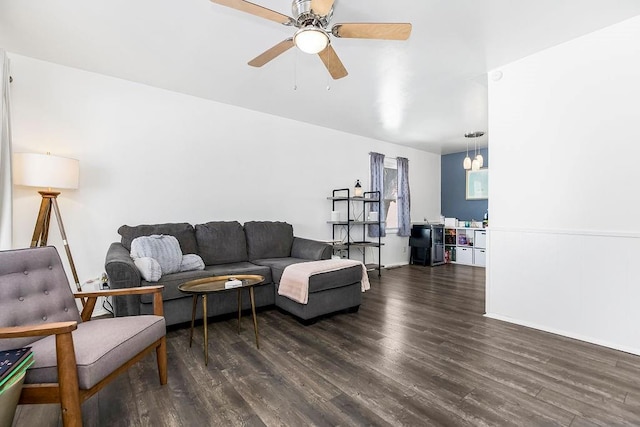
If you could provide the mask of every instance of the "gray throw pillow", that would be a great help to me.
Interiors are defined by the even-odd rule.
[[[149,282],[157,282],[161,278],[162,274],[161,268],[159,262],[153,258],[149,257],[143,257],[134,259],[134,263],[138,269],[143,279]]]
[[[149,236],[141,236],[134,239],[131,244],[131,256],[134,260],[140,258],[149,257],[154,259],[159,263],[163,275],[179,272],[182,261],[182,254],[178,240],[173,236],[155,235]]]
[[[205,265],[201,257],[195,254],[186,254],[188,255],[183,255],[180,270],[182,272],[187,271],[200,270],[204,270]]]

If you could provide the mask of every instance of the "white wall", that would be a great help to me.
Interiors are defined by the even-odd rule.
[[[640,121],[640,16],[531,56],[501,68],[503,79],[489,82],[489,133],[491,137],[491,163],[489,255],[487,294],[487,315],[640,354],[640,284],[637,278],[640,259],[640,207],[636,185],[640,155],[637,126]]]
[[[194,224],[215,220],[282,220],[292,223],[297,236],[330,240],[331,228],[327,222],[332,204],[326,199],[334,188],[350,187],[360,178],[366,188],[369,184],[369,151],[377,151],[392,157],[409,157],[412,194],[412,215],[417,218],[437,218],[440,212],[440,156],[433,154],[172,92],[12,54],[12,107],[14,152],[45,152],[80,159],[80,188],[76,191],[65,191],[58,197],[66,230],[81,282],[97,276],[103,271],[104,259],[109,244],[120,239],[116,231],[119,225],[166,222],[189,222]],[[40,201],[35,189],[16,187],[14,195],[14,247],[29,246]],[[383,249],[382,262],[387,265],[408,263],[407,239],[389,236]],[[54,224],[49,241],[63,253],[58,231]]]

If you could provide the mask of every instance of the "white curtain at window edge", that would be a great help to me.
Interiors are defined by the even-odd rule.
[[[383,184],[384,180],[384,154],[372,152],[370,155],[371,190],[372,191],[379,191],[381,202],[383,202],[384,192]],[[386,237],[385,216],[385,210],[383,207],[379,213],[380,227],[377,225],[369,225],[368,230],[369,237]],[[371,211],[378,211],[378,204],[371,203]]]
[[[410,236],[411,232],[410,209],[410,194],[409,183],[408,162],[408,158],[397,157],[398,181],[398,192],[397,196],[398,218],[398,236],[402,236],[405,237]]]
[[[12,173],[11,158],[12,154],[11,131],[10,117],[9,60],[5,51],[0,48],[0,69],[1,93],[2,97],[0,123],[0,250],[9,249],[12,247]]]

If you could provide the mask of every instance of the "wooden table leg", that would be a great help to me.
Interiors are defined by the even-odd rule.
[[[189,347],[193,346],[192,345],[193,335],[195,320],[196,311],[198,295],[194,293],[193,297],[192,306],[192,316],[191,323],[190,336]]]
[[[253,319],[255,336],[256,338],[256,345],[259,350],[258,328],[257,319],[255,309],[254,289],[253,286],[249,288],[250,293],[251,305]]]
[[[238,290],[238,335],[240,334],[241,326],[241,320],[242,300],[242,287],[239,287]]]
[[[203,305],[203,315],[204,337],[204,347],[205,365],[208,365],[208,336],[207,313],[207,295],[205,292],[203,295],[202,293]]]

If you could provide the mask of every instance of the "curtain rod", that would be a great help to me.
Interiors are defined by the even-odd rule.
[[[385,159],[396,160],[397,160],[397,157],[389,157],[385,155]],[[381,153],[369,152],[369,155],[374,154],[383,154]]]

